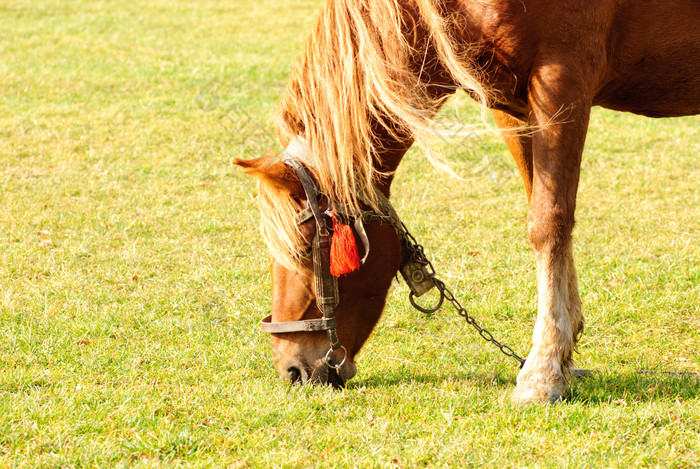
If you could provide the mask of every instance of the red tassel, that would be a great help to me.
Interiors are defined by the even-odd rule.
[[[337,277],[350,273],[359,269],[361,264],[357,246],[353,231],[350,225],[337,222],[335,215],[331,213],[334,231],[331,242],[330,266],[331,274]]]

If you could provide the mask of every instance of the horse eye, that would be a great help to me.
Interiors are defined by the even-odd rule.
[[[302,252],[301,257],[304,258],[310,258],[312,255],[313,248],[310,244],[307,249]]]

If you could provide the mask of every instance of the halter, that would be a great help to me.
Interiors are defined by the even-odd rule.
[[[261,322],[263,332],[272,333],[327,331],[330,348],[326,354],[325,361],[329,366],[338,370],[345,362],[347,358],[347,350],[339,341],[336,328],[335,309],[339,302],[337,279],[330,272],[330,255],[332,232],[328,223],[328,216],[321,212],[318,203],[318,190],[310,174],[298,159],[290,157],[285,159],[285,163],[292,167],[295,171],[307,196],[307,207],[300,218],[302,222],[308,219],[308,215],[303,215],[309,208],[316,223],[316,233],[312,242],[312,252],[317,306],[323,314],[323,318],[281,322],[272,321],[271,315],[264,318]],[[331,361],[331,353],[339,349],[343,350],[344,356],[341,362],[335,366]]]
[[[337,370],[344,364],[347,358],[347,350],[339,341],[336,328],[335,310],[339,302],[337,279],[330,271],[330,255],[332,231],[328,215],[319,209],[318,198],[319,192],[311,175],[298,158],[289,156],[283,161],[295,170],[307,197],[307,207],[297,216],[297,222],[302,223],[313,217],[316,224],[316,233],[312,242],[312,254],[314,270],[316,299],[318,307],[323,314],[323,318],[281,322],[273,321],[270,314],[261,321],[262,331],[268,333],[281,333],[327,331],[330,348],[324,357],[327,365]],[[370,248],[362,223],[383,220],[387,221],[397,230],[397,234],[402,238],[398,216],[388,200],[380,191],[375,190],[384,214],[371,211],[364,212],[355,221],[355,228],[365,247],[365,258]],[[332,352],[339,349],[343,350],[344,356],[339,364],[332,364]],[[402,259],[402,267],[407,261]],[[401,238],[403,247],[405,241]]]

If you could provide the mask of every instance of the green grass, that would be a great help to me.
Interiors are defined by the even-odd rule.
[[[290,387],[277,378],[271,363],[269,343],[256,324],[270,307],[266,251],[256,231],[255,183],[237,173],[231,160],[257,156],[276,148],[270,117],[319,2],[253,0],[184,2],[9,1],[0,6],[0,208],[0,467],[190,466],[203,467],[432,467],[465,466],[608,467],[700,465],[700,390],[696,380],[662,375],[636,375],[636,368],[700,371],[700,118],[654,120],[600,110],[594,112],[582,170],[575,249],[587,322],[577,364],[603,373],[572,384],[572,399],[562,405],[520,408],[509,404],[516,367],[483,342],[449,309],[427,319],[410,309],[404,284],[393,290],[383,319],[358,359],[359,374],[344,391]],[[394,190],[395,206],[472,315],[520,353],[527,353],[535,310],[535,266],[526,237],[524,192],[503,143],[493,134],[443,149],[466,181],[448,179],[412,150],[401,167]],[[476,109],[462,96],[455,100],[466,121],[477,122]]]

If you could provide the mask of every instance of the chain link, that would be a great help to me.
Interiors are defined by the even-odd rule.
[[[396,228],[400,235],[407,257],[425,267],[428,275],[433,281],[440,294],[440,298],[436,307],[430,308],[424,308],[417,304],[413,299],[413,295],[411,295],[411,302],[416,309],[427,314],[430,314],[438,309],[444,300],[450,303],[459,315],[465,319],[467,323],[475,329],[484,340],[493,344],[507,357],[511,357],[519,362],[521,369],[524,364],[525,360],[515,353],[513,349],[497,340],[489,330],[481,327],[456,298],[452,292],[443,281],[437,278],[435,268],[425,254],[423,247],[409,231],[403,222],[402,222],[391,217],[390,223]]]

